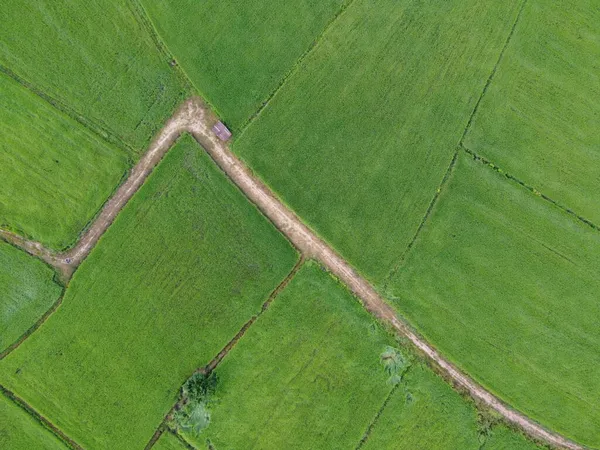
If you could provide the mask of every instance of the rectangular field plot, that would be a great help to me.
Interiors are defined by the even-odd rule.
[[[202,95],[211,103],[233,129],[237,129],[254,114],[318,36],[347,0],[291,0],[275,5],[271,2],[255,0],[231,0],[227,1],[207,0],[200,2],[193,0],[181,0],[176,3],[157,0],[141,0],[159,33]]]
[[[0,73],[0,227],[11,230],[39,241],[51,248],[62,250],[74,242],[78,235],[106,200],[126,171],[127,157],[122,151],[108,144],[74,120],[52,107],[46,102],[13,80]]]
[[[192,138],[186,135],[174,147],[120,215],[72,279],[62,305],[37,332],[0,363],[0,381],[16,392],[85,448],[143,448],[175,401],[179,387],[195,369],[208,363],[259,308],[295,264],[297,254],[289,244],[228,180]]]
[[[374,282],[379,283],[390,270],[414,234],[450,162],[475,104],[496,61],[517,14],[518,1],[493,2],[463,1],[454,0],[434,3],[406,0],[383,0],[375,6],[369,0],[355,0],[323,37],[317,46],[260,116],[234,144],[234,149],[290,206],[347,259]]]
[[[0,240],[0,354],[4,351],[21,337],[58,299],[63,289],[53,281],[54,274],[53,270],[42,262]]]
[[[441,352],[480,382],[516,408],[550,428],[587,445],[600,446],[600,379],[596,370],[600,365],[600,304],[598,300],[600,289],[600,234],[492,170],[466,156],[460,158],[455,172],[415,246],[392,284],[397,307]]]
[[[55,435],[45,428],[24,410],[6,397],[0,391],[0,448],[8,450],[31,450],[35,449],[54,450],[65,450],[68,448]]]
[[[503,169],[596,224],[600,224],[600,134],[599,130],[600,104],[600,10],[597,2],[570,0],[559,2],[539,0],[528,2],[504,59],[474,121],[473,126],[465,141],[467,147],[492,161]]]
[[[141,23],[129,2],[104,0],[81,2],[58,2],[51,0],[22,0],[5,6],[2,11],[2,26],[0,30],[0,71],[11,71],[32,85],[33,89],[42,91],[93,122],[101,132],[138,150],[144,149],[151,138],[185,95],[185,88],[175,69],[169,66],[168,57],[159,52],[149,32]]]
[[[185,435],[200,448],[205,448],[208,441],[216,448],[306,449],[357,448],[364,434],[392,390],[381,362],[381,355],[388,345],[396,346],[392,337],[382,330],[349,292],[313,261],[303,267],[217,368],[218,382],[214,405],[210,406],[211,420],[207,428],[197,437]],[[473,406],[427,369],[415,361],[408,369],[401,384],[395,391],[365,448],[447,448],[478,449],[480,445],[477,426],[477,414]]]

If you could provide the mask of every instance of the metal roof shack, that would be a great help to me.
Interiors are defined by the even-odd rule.
[[[220,121],[219,120],[212,128],[212,130],[215,134],[220,140],[225,142],[229,140],[231,138],[232,134],[230,130]]]

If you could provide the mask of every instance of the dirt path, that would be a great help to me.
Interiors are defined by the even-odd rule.
[[[148,151],[134,168],[127,180],[105,205],[96,220],[85,232],[75,247],[64,254],[56,255],[44,249],[40,244],[22,239],[13,234],[0,231],[1,236],[55,266],[68,278],[87,256],[120,211],[138,189],[181,133],[186,131],[192,134],[218,165],[238,187],[274,224],[306,258],[315,258],[347,285],[360,300],[368,311],[384,322],[390,325],[401,335],[408,339],[416,348],[436,365],[441,373],[479,402],[495,410],[509,422],[517,426],[529,435],[561,448],[580,449],[584,448],[557,434],[551,432],[527,417],[509,407],[446,360],[429,344],[396,316],[395,312],[365,279],[361,276],[340,256],[303,223],[292,211],[282,204],[264,184],[256,178],[244,164],[210,130],[217,119],[200,98],[194,98],[185,102],[168,122],[151,145]]]

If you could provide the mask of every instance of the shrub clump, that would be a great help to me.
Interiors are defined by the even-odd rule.
[[[173,425],[183,432],[190,433],[197,436],[210,424],[210,415],[209,406],[214,399],[214,395],[218,382],[218,378],[216,373],[212,372],[208,374],[196,372],[185,382],[181,389],[181,398],[172,420]]]

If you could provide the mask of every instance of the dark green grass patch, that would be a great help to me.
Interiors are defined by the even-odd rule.
[[[457,169],[415,246],[392,284],[398,309],[445,355],[485,386],[516,408],[550,428],[587,445],[600,446],[600,380],[596,373],[600,363],[600,304],[597,299],[600,287],[600,234],[482,164],[464,155],[459,159]]]
[[[142,0],[159,33],[200,92],[213,104],[232,128],[237,129],[254,113],[275,89],[294,64],[316,39],[346,0],[291,0],[275,5],[271,2],[252,0],[207,0],[200,2],[193,0],[181,0],[176,3],[157,0]]]
[[[600,27],[600,10],[597,2],[572,0],[557,2],[549,0],[529,1],[504,59],[474,121],[473,126],[466,140],[467,147],[489,159],[508,172],[591,221],[600,224],[600,134],[598,128],[600,113]]]
[[[2,5],[0,34],[0,64],[28,82],[36,89],[48,94],[93,122],[99,129],[139,151],[146,147],[151,138],[185,95],[185,88],[175,69],[169,66],[169,58],[158,51],[150,35],[138,19],[130,2],[106,0],[77,2],[46,0],[10,0]]]
[[[296,254],[289,244],[229,181],[190,136],[184,136],[170,152],[109,229],[72,279],[62,305],[37,332],[0,363],[0,379],[85,448],[143,448],[176,400],[179,387],[195,369],[208,363],[260,307],[270,293],[287,274],[295,263]]]
[[[55,435],[45,428],[24,410],[0,393],[0,448],[8,450],[31,450],[35,449],[54,450],[64,450],[67,448]]]
[[[369,0],[357,0],[349,6],[261,115],[234,144],[234,150],[302,217],[346,258],[373,281],[379,283],[391,269],[414,234],[450,162],[475,104],[496,61],[515,18],[519,2],[450,1],[431,3],[409,0],[384,0],[375,5]]]
[[[127,156],[116,148],[110,145],[69,117],[53,108],[49,104],[0,72],[0,226],[27,236],[57,250],[64,249],[74,242],[81,231],[102,205],[126,171]]]
[[[4,242],[0,240],[0,353],[20,338],[58,299],[63,289],[53,281],[54,271],[39,260],[34,258]]]

